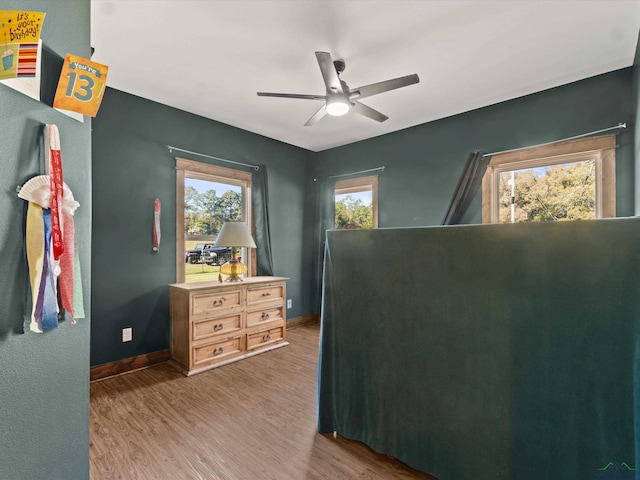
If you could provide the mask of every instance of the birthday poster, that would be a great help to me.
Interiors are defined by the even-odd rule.
[[[67,53],[63,66],[54,99],[53,108],[75,112],[93,117],[95,117],[101,103],[105,88],[108,67],[104,65]]]
[[[0,10],[0,39],[2,43],[0,49],[0,80],[15,78],[32,78],[36,76],[40,50],[39,45],[40,34],[45,13],[41,12],[18,11],[12,10]]]

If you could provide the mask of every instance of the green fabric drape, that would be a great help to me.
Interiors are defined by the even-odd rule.
[[[320,353],[318,431],[340,433],[442,479],[581,480],[598,478],[609,462],[640,469],[640,345],[640,218],[547,223],[343,231],[331,230],[327,235]],[[380,252],[390,249],[408,254],[409,261],[380,262]]]
[[[469,155],[447,210],[441,222],[442,225],[449,225],[458,224],[472,202],[478,191],[482,183],[482,179],[490,160],[491,156],[485,156],[481,153],[477,151]]]
[[[316,249],[317,255],[314,263],[316,283],[318,289],[312,293],[313,303],[316,312],[319,313],[321,308],[321,296],[323,269],[323,263],[325,247],[326,231],[335,227],[335,180],[330,178],[318,178],[315,183],[316,189],[316,216],[317,220],[316,229]]]
[[[257,276],[273,276],[273,266],[270,233],[270,229],[268,209],[268,187],[267,170],[265,165],[258,165],[258,170],[254,171],[252,175],[252,194],[255,235],[257,267]]]

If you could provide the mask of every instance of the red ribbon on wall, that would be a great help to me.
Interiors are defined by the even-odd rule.
[[[51,219],[52,233],[52,240],[54,260],[58,260],[64,252],[64,246],[60,210],[62,204],[63,186],[63,176],[61,158],[59,135],[56,125],[48,125],[48,134],[50,154],[49,156],[50,198]]]
[[[158,253],[160,242],[161,236],[160,225],[161,203],[159,199],[155,199],[154,204],[154,218],[153,241],[153,251]]]

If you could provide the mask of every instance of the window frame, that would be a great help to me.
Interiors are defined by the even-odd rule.
[[[616,216],[616,192],[615,161],[616,135],[606,135],[584,139],[572,140],[497,154],[492,156],[482,180],[482,223],[499,223],[499,194],[498,177],[501,172],[515,170],[545,166],[549,166],[595,158],[596,170],[595,180],[596,198],[596,218],[610,218]]]
[[[176,157],[176,283],[185,283],[185,251],[184,208],[185,178],[190,178],[234,185],[242,187],[242,221],[247,223],[249,230],[253,232],[252,205],[251,195],[252,189],[252,173]],[[243,261],[248,267],[247,276],[251,276],[255,270],[255,249],[248,249],[247,259]]]
[[[334,187],[334,206],[335,204],[335,196],[337,195],[368,191],[372,191],[372,228],[378,228],[378,175],[354,178],[336,181]],[[335,229],[335,216],[334,214],[333,223]]]

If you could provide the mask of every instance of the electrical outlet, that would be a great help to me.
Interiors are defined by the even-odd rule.
[[[287,309],[293,308],[292,307],[292,299],[287,299]]]
[[[132,341],[132,328],[130,327],[128,328],[123,328],[122,331],[122,342],[128,342]]]

